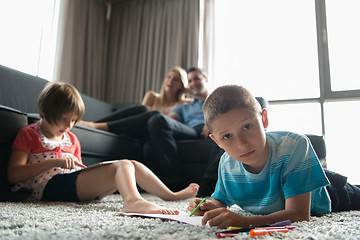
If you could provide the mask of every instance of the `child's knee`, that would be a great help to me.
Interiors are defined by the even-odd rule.
[[[110,164],[109,167],[112,171],[116,172],[116,171],[120,170],[122,171],[126,169],[133,168],[133,165],[130,160],[124,159],[120,160],[117,160],[119,161]]]
[[[121,159],[123,160],[118,160],[117,162],[113,163],[115,168],[120,167],[127,167],[133,165],[130,160],[126,159]]]
[[[134,166],[143,164],[135,160],[126,160],[130,162],[134,165]]]

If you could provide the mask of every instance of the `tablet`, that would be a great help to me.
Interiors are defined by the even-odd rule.
[[[85,171],[95,168],[105,165],[117,162],[118,161],[120,160],[109,160],[111,161],[107,161],[101,162],[88,166],[87,167],[80,170],[78,171]]]

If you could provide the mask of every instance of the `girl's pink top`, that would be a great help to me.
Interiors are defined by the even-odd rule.
[[[59,141],[54,141],[47,138],[41,132],[39,125],[40,122],[29,125],[21,129],[18,133],[12,146],[12,149],[22,150],[28,153],[27,165],[56,158],[68,158],[70,157],[81,163],[81,149],[79,141],[73,133],[69,132],[65,133],[63,139]],[[79,167],[72,169],[66,169],[58,167],[54,167],[40,174],[34,178],[23,182],[17,183],[12,189],[13,192],[23,188],[33,191],[29,199],[29,200],[38,201],[42,198],[43,191],[48,181],[57,174],[70,173],[82,169]]]

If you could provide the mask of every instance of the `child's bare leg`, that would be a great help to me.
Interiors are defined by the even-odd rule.
[[[93,128],[102,130],[107,131],[109,130],[108,125],[106,122],[102,122],[96,123],[98,122],[93,122],[81,120],[77,123],[80,125],[81,125]]]
[[[191,183],[188,187],[178,192],[174,192],[169,189],[151,170],[141,163],[133,160],[131,160],[135,168],[135,173],[136,181],[139,186],[146,191],[155,195],[165,200],[177,200],[191,198],[195,197],[199,189],[199,185],[195,183]]]
[[[109,194],[117,189],[120,193],[124,201],[122,211],[127,212],[148,213],[171,214],[177,214],[180,212],[166,209],[156,204],[149,202],[142,198],[137,189],[135,178],[134,166],[129,160],[121,160],[116,163],[111,164],[85,171],[79,174],[76,184],[77,188],[77,193],[80,201],[87,201],[95,198],[96,197],[103,197],[107,194]]]
[[[179,213],[178,211],[174,211],[163,208],[156,204],[149,202],[142,198],[140,194],[137,189],[136,183],[135,172],[135,168],[131,161],[125,160],[118,161],[119,162],[115,179],[118,189],[120,193],[123,198],[124,202],[122,211],[125,212],[151,213],[170,214],[174,215]]]

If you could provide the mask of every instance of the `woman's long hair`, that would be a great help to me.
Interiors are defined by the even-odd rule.
[[[179,67],[174,67],[168,71],[168,73],[173,72],[177,72],[179,75],[182,83],[182,87],[176,94],[175,98],[177,102],[178,102],[184,99],[184,95],[185,85],[187,79],[187,75],[185,70],[183,68]],[[155,104],[155,109],[160,109],[164,107],[165,106],[168,99],[167,98],[165,90],[166,78],[165,79],[163,82],[162,87],[160,92],[159,101],[158,100]]]

